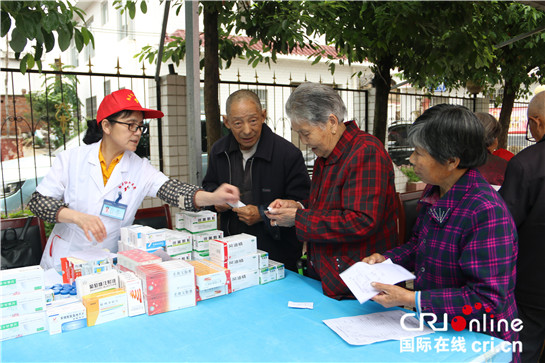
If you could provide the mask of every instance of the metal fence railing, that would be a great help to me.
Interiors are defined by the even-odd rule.
[[[3,215],[25,207],[36,187],[52,164],[54,157],[62,150],[81,145],[88,121],[95,118],[98,105],[104,96],[117,89],[130,88],[146,100],[150,80],[153,83],[153,76],[74,72],[65,70],[61,71],[44,70],[40,72],[28,69],[26,75],[22,75],[18,69],[1,68],[2,76],[7,77],[8,88],[0,97],[3,102],[0,112],[2,145],[0,173],[1,192],[0,209]],[[138,153],[142,156],[150,156],[149,142],[142,141]],[[15,85],[22,88],[16,90]]]

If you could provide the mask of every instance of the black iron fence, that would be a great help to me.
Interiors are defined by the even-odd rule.
[[[98,105],[101,99],[113,90],[128,88],[143,96],[143,106],[147,108],[146,104],[149,82],[154,82],[154,76],[77,72],[65,70],[39,72],[35,70],[28,70],[26,75],[21,75],[18,69],[2,68],[1,72],[7,77],[8,87],[0,98],[2,105],[0,112],[2,143],[0,175],[2,184],[0,206],[2,214],[14,212],[26,205],[35,189],[52,164],[54,157],[62,150],[81,145],[88,121],[95,118]],[[149,143],[144,139],[138,151],[141,156],[150,156]]]
[[[149,89],[150,82],[155,82],[153,76],[104,73],[61,71],[45,71],[41,73],[31,70],[24,76],[20,74],[18,69],[2,68],[2,72],[8,77],[10,88],[0,98],[3,102],[0,113],[2,138],[2,164],[0,170],[2,189],[0,205],[2,213],[13,212],[25,206],[41,179],[49,169],[55,156],[64,149],[81,145],[86,128],[86,121],[94,119],[98,105],[104,96],[117,89],[130,88],[138,94],[144,107],[148,107]],[[398,90],[391,91],[388,106],[388,134],[387,147],[394,162],[398,165],[407,164],[412,150],[406,142],[407,127],[426,109],[440,103],[461,104],[474,111],[487,111],[498,118],[500,109],[495,107],[486,99],[459,93],[435,92],[428,94],[413,90]],[[292,91],[301,82],[293,82],[290,77],[290,84],[277,84],[273,77],[273,83],[255,82],[219,81],[219,98],[221,114],[225,114],[225,101],[230,94],[239,89],[250,89],[258,95],[268,116],[267,123],[274,132],[290,141],[302,150],[308,170],[312,170],[315,154],[303,144],[291,129],[291,125],[285,113],[284,105]],[[354,89],[330,83],[340,94],[348,109],[348,119],[354,119],[362,130],[372,133],[371,96],[370,90]],[[529,144],[525,139],[527,103],[515,103],[509,135],[509,149],[515,153]],[[162,140],[159,134],[158,150],[149,150],[149,138],[142,138],[138,155],[161,159]],[[206,129],[203,123],[202,128],[203,160],[203,173],[206,168]],[[201,101],[201,122],[205,123],[204,104]],[[16,93],[15,84],[19,87],[26,84],[26,89]]]

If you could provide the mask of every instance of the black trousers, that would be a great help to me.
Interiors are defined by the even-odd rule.
[[[522,348],[521,359],[523,363],[545,363],[545,354],[543,350],[545,342],[545,309],[537,309],[518,303],[517,305],[519,316],[523,323],[523,328],[520,333],[520,339],[522,343]]]

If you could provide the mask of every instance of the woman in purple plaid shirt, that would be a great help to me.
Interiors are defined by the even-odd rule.
[[[409,132],[409,140],[416,148],[410,159],[415,171],[428,185],[419,203],[421,208],[409,242],[382,254],[376,253],[362,260],[368,263],[379,263],[389,259],[416,273],[413,292],[401,287],[374,282],[373,286],[381,292],[372,299],[386,307],[402,305],[416,307],[418,313],[434,313],[441,319],[446,312],[450,323],[455,316],[461,316],[468,322],[472,319],[482,320],[486,307],[489,321],[492,313],[496,322],[503,318],[509,322],[517,317],[514,292],[518,244],[515,223],[504,201],[476,169],[486,161],[486,151],[484,143],[484,129],[473,113],[463,106],[441,104],[426,110],[414,123]],[[518,341],[518,333],[510,329],[492,330],[489,324],[484,332],[508,341]],[[475,309],[479,302],[484,308]]]

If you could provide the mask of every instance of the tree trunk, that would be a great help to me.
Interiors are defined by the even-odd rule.
[[[375,108],[374,115],[374,127],[373,134],[384,144],[386,139],[388,110],[388,101],[391,85],[391,79],[390,70],[392,66],[392,62],[390,58],[379,60],[374,75],[374,82],[376,90]]]
[[[203,2],[204,28],[204,104],[206,123],[206,130],[207,152],[209,153],[213,144],[220,138],[221,128],[220,118],[219,95],[218,89],[219,81],[218,24],[218,5],[212,2]]]
[[[498,139],[498,148],[507,148],[508,134],[510,123],[511,116],[515,98],[518,87],[519,86],[515,86],[511,80],[506,79],[505,81],[504,88],[502,104],[499,120],[502,128],[502,131]]]

